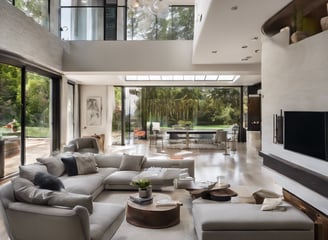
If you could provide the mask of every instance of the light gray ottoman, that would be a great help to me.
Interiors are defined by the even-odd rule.
[[[240,204],[223,203],[211,204],[193,204],[193,214],[195,229],[197,234],[198,240],[264,240],[314,240],[314,224],[310,218],[300,211],[284,201],[285,211],[278,210],[268,211],[261,211],[261,205],[240,203]]]

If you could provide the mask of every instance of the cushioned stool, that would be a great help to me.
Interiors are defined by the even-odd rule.
[[[193,214],[195,229],[199,240],[257,240],[275,240],[279,239],[284,240],[314,240],[314,224],[310,218],[290,204],[283,202],[284,207],[277,210],[269,211],[261,211],[261,205],[237,203],[237,204],[226,203],[208,204],[193,204]]]

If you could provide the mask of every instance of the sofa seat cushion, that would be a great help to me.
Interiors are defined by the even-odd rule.
[[[90,216],[90,235],[92,240],[109,239],[113,236],[120,225],[123,222],[125,214],[125,207],[122,205],[116,204],[104,203],[94,202],[94,207],[93,212]]]
[[[195,226],[202,229],[202,231],[236,231],[234,230],[243,231],[261,231],[286,230],[309,231],[313,230],[314,224],[304,213],[287,203],[283,204],[285,211],[278,210],[272,211],[261,211],[261,206],[253,204],[239,204],[219,203],[217,204],[193,204],[193,214],[195,222]]]
[[[116,171],[105,178],[104,183],[104,184],[117,185],[129,185],[133,178],[139,174],[139,172],[137,171]]]
[[[64,175],[60,177],[65,187],[65,190],[69,192],[82,194],[91,195],[100,187],[103,183],[104,178],[102,174],[98,173],[92,173],[94,174],[89,174],[72,176]]]

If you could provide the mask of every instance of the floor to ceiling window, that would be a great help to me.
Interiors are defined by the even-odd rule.
[[[6,64],[0,64],[0,139],[1,143],[0,158],[0,177],[7,175],[16,171],[21,162],[20,160],[21,148],[21,125],[20,127],[21,119],[21,69],[17,67]]]
[[[59,122],[60,117],[59,112],[59,79],[54,75],[36,68],[23,65],[18,61],[16,66],[4,63],[0,63],[0,144],[1,148],[0,161],[0,177],[6,176],[17,171],[19,165],[27,163],[35,162],[37,157],[44,157],[49,156],[52,151],[59,149],[59,135],[60,131]]]
[[[147,132],[149,127],[149,123],[158,122],[162,129],[171,128],[176,126],[183,127],[187,126],[195,129],[218,128],[230,128],[235,124],[240,125],[241,119],[241,87],[141,87],[127,87],[125,90],[125,117],[126,133],[125,137],[126,143],[131,143],[136,129]]]
[[[25,108],[25,153],[26,163],[35,161],[35,156],[42,157],[48,156],[51,152],[51,138],[52,134],[51,121],[52,110],[51,105],[51,79],[33,72],[27,72],[26,75],[25,98],[26,105]]]

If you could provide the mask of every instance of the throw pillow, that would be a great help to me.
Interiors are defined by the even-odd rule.
[[[47,204],[52,193],[52,191],[48,190],[40,189],[36,187],[35,186],[32,182],[27,179],[19,177],[12,179],[12,183],[14,191],[14,195],[17,201],[25,202],[30,203],[43,205],[47,205]]]
[[[262,205],[261,210],[264,211],[273,210],[277,208],[275,207],[278,207],[282,202],[282,198],[265,198]]]
[[[45,165],[46,165],[48,172],[53,175],[58,177],[62,175],[63,174],[65,170],[65,166],[63,162],[61,160],[59,155],[57,156],[53,156],[42,158],[37,158],[36,160],[41,163]]]
[[[20,165],[19,168],[19,173],[20,177],[25,178],[31,181],[32,183],[34,180],[35,176],[37,172],[43,172],[47,173],[47,167],[44,165],[38,163],[34,163],[32,164],[24,165]]]
[[[140,171],[141,169],[142,164],[144,159],[144,156],[140,155],[132,155],[124,154],[120,165],[120,170],[123,171]]]
[[[62,157],[61,159],[65,166],[65,170],[68,175],[69,176],[73,176],[78,175],[78,173],[75,157],[73,156],[69,157]]]
[[[282,196],[274,192],[267,190],[262,189],[257,191],[252,194],[256,202],[256,204],[262,204],[265,198],[277,198]]]
[[[97,166],[96,161],[94,156],[89,154],[85,154],[87,155],[79,155],[68,157],[62,157],[62,160],[65,166],[66,171],[68,175],[68,176],[72,176],[84,174],[88,174],[97,172]]]
[[[87,174],[96,173],[97,171],[97,163],[96,165],[95,157],[92,155],[89,155],[85,156],[77,156],[75,157],[77,168],[77,170],[79,175],[83,174]]]
[[[46,189],[50,190],[59,191],[63,188],[64,188],[64,185],[61,180],[54,176],[48,173],[40,172],[38,172],[35,176],[34,180],[34,184],[38,186],[42,189]]]

